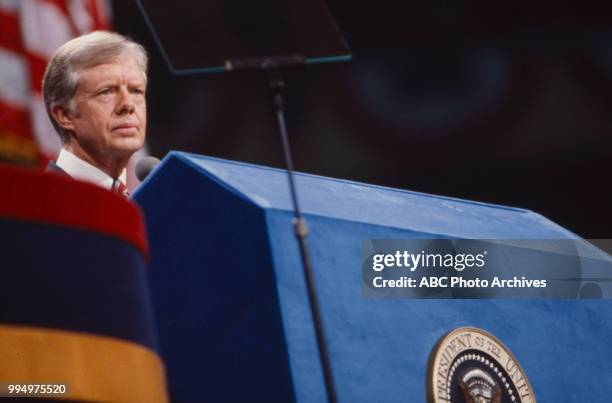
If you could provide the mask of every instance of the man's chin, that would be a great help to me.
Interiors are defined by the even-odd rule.
[[[142,148],[144,144],[144,142],[137,139],[123,139],[125,140],[116,143],[112,145],[110,152],[114,155],[120,156],[119,155],[129,158],[133,154]]]

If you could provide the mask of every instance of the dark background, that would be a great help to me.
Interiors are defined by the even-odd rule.
[[[609,176],[612,168],[612,8],[583,2],[550,3],[463,1],[379,1],[329,0],[328,5],[353,52],[353,62],[314,66],[287,74],[287,120],[297,170],[412,190],[531,209],[586,238],[612,238],[612,195]],[[114,0],[114,29],[143,43],[150,52],[148,151],[161,158],[171,149],[279,167],[283,166],[279,135],[264,74],[247,73],[175,77],[170,74],[133,0]],[[198,1],[193,1],[193,13],[199,12]],[[182,31],[181,21],[176,21],[176,32]],[[187,46],[178,39],[172,46]]]

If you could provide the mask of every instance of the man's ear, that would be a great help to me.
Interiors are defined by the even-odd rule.
[[[63,106],[59,105],[55,105],[55,106],[51,108],[51,113],[56,121],[63,129],[72,131],[74,130],[73,113],[69,110]]]

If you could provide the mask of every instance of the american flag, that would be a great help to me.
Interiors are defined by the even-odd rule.
[[[83,33],[98,29],[109,29],[111,18],[110,0],[0,0],[0,160],[29,165],[44,165],[50,159],[54,159],[61,148],[60,141],[51,124],[45,110],[42,95],[42,79],[47,62],[57,48],[70,39]]]

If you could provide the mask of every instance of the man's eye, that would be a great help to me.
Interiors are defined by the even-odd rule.
[[[111,94],[111,91],[113,91],[109,88],[105,88],[107,89],[104,89],[98,92],[98,95],[106,95]]]
[[[136,88],[134,88],[133,90],[132,88],[132,93],[137,94],[144,94],[144,90]]]

